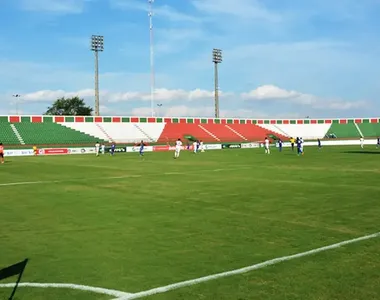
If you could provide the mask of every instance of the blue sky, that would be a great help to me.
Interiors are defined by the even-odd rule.
[[[371,117],[380,115],[380,54],[379,30],[380,26],[380,0],[280,0],[156,0],[154,4],[154,36],[156,80],[156,101],[163,106],[154,108],[157,115],[189,116],[213,116],[213,66],[210,53],[214,47],[223,49],[223,62],[219,67],[221,98],[221,115],[231,117],[287,118],[292,117]],[[15,113],[16,105],[12,94],[22,94],[18,104],[19,114],[41,114],[57,97],[79,95],[92,105],[94,101],[94,57],[89,47],[91,34],[100,34],[105,36],[105,50],[100,56],[101,115],[150,115],[150,79],[148,2],[144,0],[0,0],[0,84],[1,114]]]

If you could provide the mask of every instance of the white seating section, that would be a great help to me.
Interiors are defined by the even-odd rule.
[[[70,122],[65,122],[61,123],[58,123],[64,126],[81,132],[95,137],[103,140],[108,141],[109,137],[97,126],[95,125],[98,123],[88,123]]]
[[[156,142],[159,138],[165,126],[165,123],[76,123],[59,123],[62,125],[75,130],[79,131],[106,141],[113,141],[117,143],[132,143],[139,142],[143,140],[147,142]]]
[[[153,141],[156,142],[160,137],[163,131],[166,124],[164,123],[135,123],[135,125],[141,129],[146,135],[143,139],[144,140],[148,139],[147,138],[148,136],[149,141]]]
[[[324,138],[326,134],[331,126],[331,124],[273,124],[260,124],[259,126],[268,130],[290,137],[301,137],[306,140],[306,139],[310,140],[311,139]]]

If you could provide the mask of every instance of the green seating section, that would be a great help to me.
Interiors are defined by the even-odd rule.
[[[14,123],[15,126],[25,143],[26,144],[37,144],[35,145],[48,144],[93,144],[97,141],[102,142],[99,139],[81,132],[68,128],[56,123],[34,123],[23,122],[19,123]]]
[[[11,144],[15,145],[17,144],[21,144],[16,135],[12,129],[9,122],[0,122],[0,142],[4,143],[5,144]]]
[[[380,136],[380,123],[361,123],[363,124],[358,124],[359,127],[365,138],[366,137],[376,137]]]
[[[360,134],[357,129],[354,123],[349,123],[345,124],[332,124],[327,134],[329,135],[331,134],[335,134],[337,138],[359,138],[360,136]]]

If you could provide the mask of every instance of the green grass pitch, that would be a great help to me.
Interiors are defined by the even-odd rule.
[[[306,148],[305,156],[299,157],[286,148],[281,154],[272,149],[272,155],[265,155],[262,149],[210,151],[196,155],[183,151],[179,160],[173,160],[173,153],[146,153],[144,161],[134,154],[118,154],[114,157],[88,155],[43,157],[7,158],[7,163],[0,166],[0,268],[29,257],[30,261],[21,282],[58,283],[73,283],[134,293],[177,282],[244,267],[282,256],[294,254],[378,232],[380,228],[380,150],[368,147],[368,152],[363,152],[357,147],[327,147],[319,151],[315,148]],[[327,300],[380,299],[380,238],[375,238],[313,255],[281,263],[247,273],[206,282],[143,298],[155,300],[167,299],[264,300]],[[19,287],[15,299],[41,300],[50,299],[112,300],[111,296],[69,289]],[[5,299],[11,293],[11,288],[0,288],[0,299]],[[15,182],[25,182],[18,185],[4,185]]]

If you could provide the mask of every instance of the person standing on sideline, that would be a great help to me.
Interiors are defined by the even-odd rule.
[[[377,140],[377,148],[380,148],[380,137],[378,137]]]
[[[363,150],[364,146],[364,139],[362,136],[360,139],[360,146]]]

